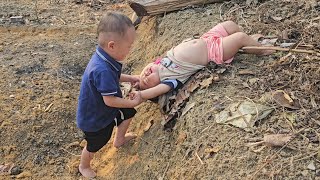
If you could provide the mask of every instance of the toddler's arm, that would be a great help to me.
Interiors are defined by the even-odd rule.
[[[120,78],[120,82],[129,82],[134,86],[132,87],[136,87],[138,85],[139,81],[140,80],[139,75],[133,75],[121,74]]]
[[[171,89],[171,87],[165,84],[160,84],[156,86],[148,89],[144,90],[141,91],[141,98],[144,100],[151,99],[157,97],[170,91]]]
[[[119,97],[113,96],[103,96],[103,99],[105,104],[110,107],[123,108],[132,108],[138,105],[143,102],[141,96],[137,96],[136,98],[132,99],[124,99]]]

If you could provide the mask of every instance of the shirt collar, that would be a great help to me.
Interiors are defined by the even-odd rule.
[[[115,70],[119,72],[121,70],[122,66],[122,64],[121,63],[117,61],[108,54],[99,46],[98,46],[96,50],[97,55],[106,62],[112,66]]]

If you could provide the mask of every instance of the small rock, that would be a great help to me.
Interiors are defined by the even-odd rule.
[[[311,161],[307,167],[308,169],[313,171],[316,170],[315,166],[313,161]]]
[[[256,78],[251,78],[248,80],[250,84],[254,84],[260,79]]]
[[[22,169],[18,166],[16,166],[12,168],[10,174],[13,175],[17,175],[21,173],[22,171]]]
[[[54,164],[55,162],[54,158],[53,160],[52,158],[49,162],[50,165]]]
[[[8,96],[11,98],[12,98],[16,97],[13,95]]]
[[[301,172],[302,176],[304,176],[304,177],[308,176],[309,173],[308,170],[305,170]]]
[[[316,157],[319,161],[320,159],[320,149],[319,149]]]
[[[176,144],[180,144],[185,141],[186,137],[187,139],[187,134],[183,132],[181,133],[180,133],[176,141]]]
[[[23,88],[26,84],[26,82],[25,81],[21,81],[21,85]]]
[[[33,176],[32,175],[32,173],[28,171],[25,171],[15,177],[18,179],[25,178]]]
[[[86,140],[82,140],[80,144],[81,147],[85,147],[87,143]]]
[[[24,17],[22,16],[13,16],[11,17],[10,18],[10,22],[13,23],[20,23],[24,24],[25,22]]]
[[[77,4],[82,4],[83,2],[83,0],[75,0],[74,2]]]
[[[67,145],[67,149],[73,146],[80,146],[80,143],[77,141],[74,142]]]

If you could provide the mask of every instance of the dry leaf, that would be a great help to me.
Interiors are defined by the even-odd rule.
[[[276,21],[280,21],[284,18],[280,17],[272,16],[271,18]]]
[[[190,83],[187,87],[187,90],[190,92],[192,92],[199,87],[199,84],[196,82],[192,82],[194,83]]]
[[[213,81],[213,76],[210,76],[210,77],[204,80],[200,83],[201,87],[201,89],[209,87],[209,85],[211,85]]]
[[[121,83],[121,90],[124,97],[127,97],[128,96],[130,91],[131,91],[132,87],[133,86],[129,83],[123,83],[125,82]]]
[[[181,117],[185,115],[193,106],[194,108],[195,102],[188,104],[184,109],[182,112]]]
[[[66,147],[67,149],[73,146],[80,146],[80,143],[78,141],[74,141],[76,142],[73,142],[67,145]]]
[[[287,143],[289,142],[292,137],[292,135],[290,134],[272,134],[270,135],[265,135],[263,139],[264,144],[268,146],[283,146]]]
[[[153,119],[149,121],[147,125],[144,129],[144,132],[147,132],[151,127],[154,123],[154,120]]]
[[[250,70],[239,70],[238,73],[240,75],[255,75],[255,72],[254,72]]]
[[[258,153],[262,151],[266,146],[263,146],[257,149],[250,148],[253,152]]]
[[[226,68],[221,68],[217,70],[216,69],[216,73],[221,74],[225,72],[226,70]]]
[[[216,146],[212,148],[207,148],[205,149],[205,153],[210,153],[210,154],[219,152],[222,148],[221,146]]]
[[[300,106],[297,100],[293,100],[289,95],[282,90],[278,90],[274,92],[272,96],[273,98],[276,102],[277,103],[282,106],[285,107],[292,109],[299,109],[300,107]]]
[[[181,143],[187,138],[187,134],[183,132],[181,133],[180,133],[177,139],[176,144],[180,144]]]
[[[9,164],[0,165],[0,175],[8,175],[11,173],[11,169],[15,166],[14,165],[13,163],[7,163]]]

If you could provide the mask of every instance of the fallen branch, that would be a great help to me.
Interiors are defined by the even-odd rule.
[[[195,5],[222,2],[226,0],[205,0],[207,1],[199,0],[131,0],[128,2],[130,6],[136,13],[139,16],[155,15],[173,11],[181,9],[190,6]]]
[[[317,51],[311,50],[295,49],[285,48],[269,46],[245,46],[247,47],[243,47],[242,50],[268,50],[285,51],[301,53],[315,54],[320,55],[320,53],[315,52]]]
[[[204,163],[199,156],[197,152],[195,152],[195,155],[202,165],[204,165]]]

